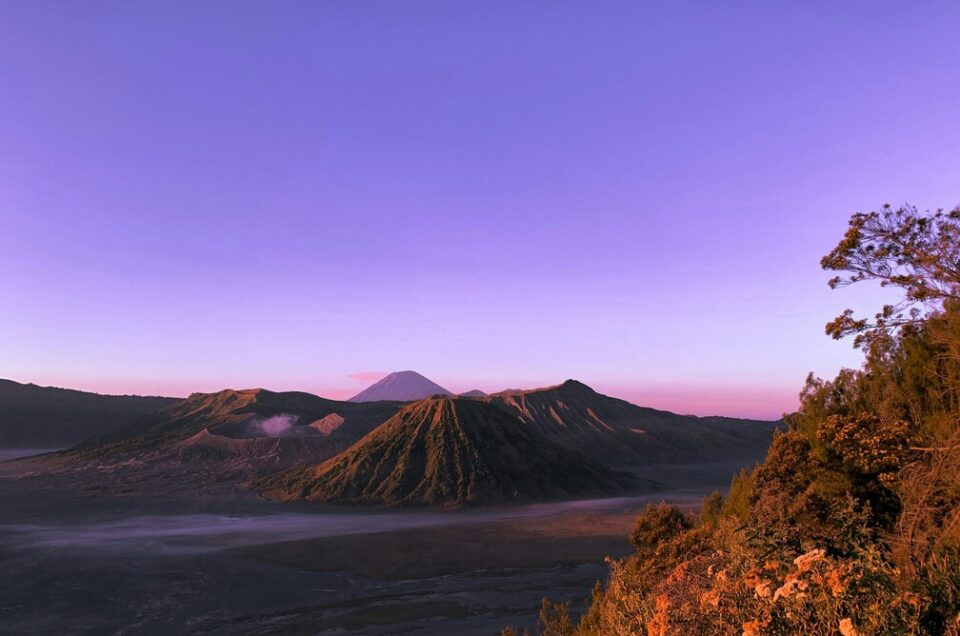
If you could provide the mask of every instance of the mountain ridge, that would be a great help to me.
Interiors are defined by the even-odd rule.
[[[275,392],[264,389],[227,389],[213,393],[196,393],[159,410],[137,418],[99,438],[85,441],[72,449],[34,459],[15,460],[21,468],[41,474],[89,472],[99,486],[134,482],[136,487],[194,488],[217,484],[238,487],[247,481],[298,466],[316,465],[334,458],[381,428],[402,409],[414,407],[421,402],[456,400],[458,413],[473,404],[484,411],[476,421],[490,421],[498,436],[507,425],[537,439],[533,442],[517,442],[530,446],[557,447],[610,469],[735,459],[752,460],[767,450],[776,422],[690,417],[638,406],[597,392],[581,382],[570,380],[556,385],[520,391],[506,391],[484,396],[437,396],[407,403],[396,401],[352,402],[332,400],[304,392]],[[446,424],[439,434],[456,448],[462,446]],[[456,506],[472,500],[462,491],[453,498]],[[454,482],[469,482],[473,476],[449,473]],[[546,495],[535,488],[524,495],[535,499]],[[478,500],[491,501],[498,497],[486,493]],[[529,475],[522,480],[528,484],[540,483]],[[391,495],[391,501],[403,502],[404,497]],[[180,479],[162,481],[173,473]],[[473,447],[463,447],[469,456]],[[512,474],[504,468],[501,475]]]
[[[499,406],[550,439],[609,465],[655,463],[714,459],[718,453],[726,457],[760,457],[769,445],[779,422],[730,418],[686,416],[637,405],[622,399],[607,396],[576,380],[569,379],[559,384],[535,389],[501,391],[478,399]]]
[[[572,496],[609,494],[627,489],[632,479],[550,441],[497,407],[476,399],[455,397],[433,397],[409,404],[344,452],[318,465],[298,467],[267,477],[252,485],[265,496],[276,499],[318,501],[342,504],[429,505],[460,506],[555,499]]]
[[[22,383],[7,379],[0,379],[0,447],[45,447],[68,446],[121,429],[134,419],[177,403],[182,399],[161,396],[111,395],[58,387],[42,386],[32,383]]]

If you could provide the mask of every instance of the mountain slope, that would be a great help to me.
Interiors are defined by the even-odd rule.
[[[237,484],[254,476],[306,462],[318,462],[337,454],[394,414],[401,405],[397,403],[356,404],[325,399],[311,394],[295,392],[277,393],[261,389],[226,390],[211,394],[195,394],[179,403],[138,419],[122,430],[56,454],[18,460],[18,467],[34,474],[68,473],[99,479],[100,483],[118,488],[138,485],[148,489]]]
[[[589,457],[607,464],[643,464],[762,457],[770,443],[777,423],[729,418],[686,416],[639,406],[598,393],[586,385],[573,379],[556,386],[523,391],[506,391],[478,399],[489,403],[520,419],[537,432],[557,443],[580,452]]]
[[[434,395],[450,395],[451,392],[418,373],[409,370],[391,373],[366,389],[348,400],[352,402],[395,401],[410,401],[422,399]]]
[[[9,380],[0,380],[0,447],[47,447],[66,446],[113,432],[136,418],[179,402],[178,398],[104,395],[74,390],[17,383]]]
[[[302,499],[338,503],[366,503],[461,506],[527,500],[541,500],[620,491],[632,483],[628,476],[610,470],[548,440],[501,409],[478,400],[457,398],[430,398],[408,405],[345,452],[317,466],[303,466],[259,480],[254,486],[268,497],[284,500]]]

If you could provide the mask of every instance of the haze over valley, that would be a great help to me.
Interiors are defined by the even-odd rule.
[[[144,632],[158,632],[189,615],[189,633],[230,633],[239,628],[258,633],[282,613],[284,630],[298,624],[345,626],[357,633],[380,634],[380,619],[418,633],[488,633],[504,621],[523,616],[561,580],[576,585],[598,575],[604,556],[624,550],[624,533],[634,512],[649,501],[666,497],[692,505],[712,488],[723,488],[731,473],[761,457],[779,422],[679,416],[605,396],[572,379],[550,387],[456,396],[418,373],[407,371],[388,375],[350,401],[331,400],[307,393],[231,389],[179,399],[105,396],[5,381],[0,410],[0,431],[23,447],[64,440],[48,436],[51,425],[73,432],[96,420],[87,438],[66,449],[0,462],[0,501],[7,511],[0,534],[9,565],[5,597],[18,607],[0,620],[3,629],[80,631],[87,625],[121,624],[134,616]],[[146,615],[136,607],[157,592],[146,583],[124,589],[109,610],[68,605],[54,624],[31,583],[14,583],[19,572],[38,567],[56,568],[64,584],[78,576],[95,589],[107,584],[90,560],[112,553],[139,567],[157,569],[184,600]],[[227,570],[274,578],[275,596],[265,597],[242,585],[231,603],[218,603],[201,581],[182,573],[193,568],[221,577]],[[318,606],[303,607],[305,589],[359,574],[365,580],[348,586],[355,601],[347,610],[337,594]],[[418,610],[375,618],[392,596]],[[514,592],[496,599],[491,594],[505,585]],[[63,408],[64,403],[83,405],[74,412]],[[118,422],[117,403],[128,409]]]
[[[2,0],[0,18],[0,636],[960,636],[960,57],[960,2],[825,2],[494,2]]]

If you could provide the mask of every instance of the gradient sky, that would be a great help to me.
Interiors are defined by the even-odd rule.
[[[538,386],[574,377],[610,394],[680,412],[772,417],[792,408],[807,371],[827,376],[860,360],[849,344],[823,336],[823,325],[847,305],[870,310],[881,301],[876,289],[829,291],[817,262],[840,238],[850,213],[889,203],[951,208],[960,201],[960,2],[538,2],[5,2],[0,12],[0,377],[100,391],[173,394],[257,386],[348,397],[385,371],[413,368],[453,390]]]

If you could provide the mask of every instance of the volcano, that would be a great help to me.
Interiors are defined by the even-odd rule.
[[[458,506],[553,499],[620,492],[632,485],[632,477],[612,470],[550,440],[495,405],[471,398],[435,397],[410,404],[343,453],[318,465],[297,467],[261,479],[253,486],[269,498],[285,500],[301,499],[344,504],[374,504]]]
[[[95,481],[100,488],[152,491],[162,487],[165,492],[203,488],[231,488],[256,476],[302,464],[322,461],[341,452],[397,412],[401,405],[395,402],[360,404],[331,400],[303,392],[274,392],[263,389],[227,390],[214,393],[198,393],[160,410],[129,422],[124,428],[64,451],[39,457],[17,460],[22,469],[38,474],[69,474]]]
[[[436,395],[450,395],[452,392],[414,371],[407,370],[391,373],[347,401],[353,402],[398,401],[413,401]]]

